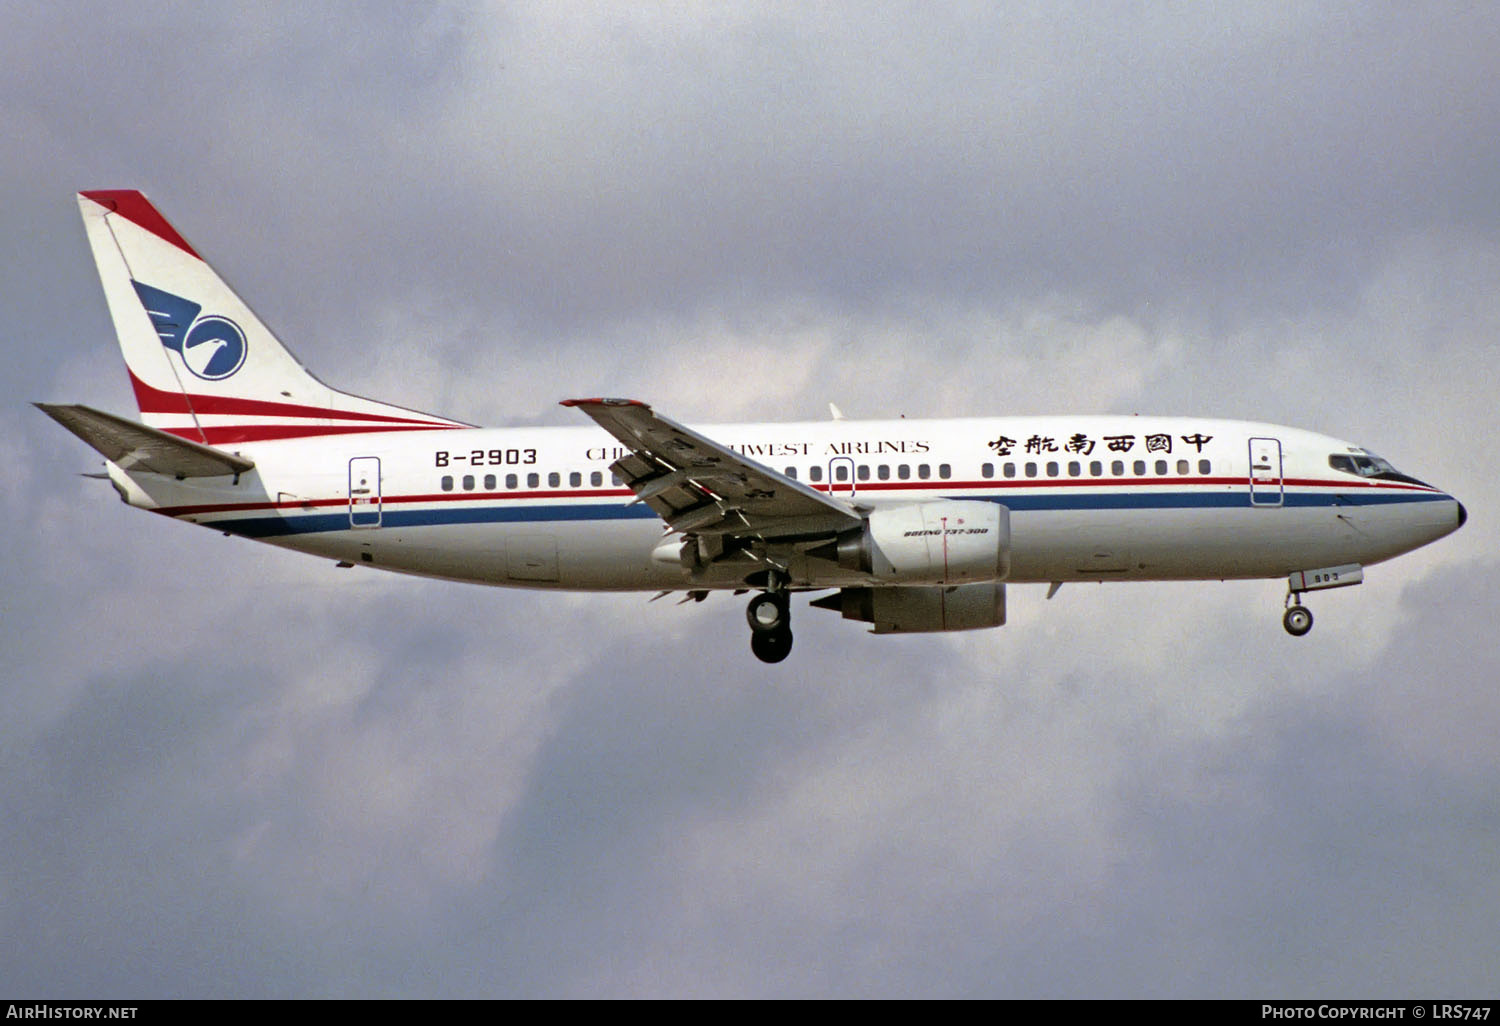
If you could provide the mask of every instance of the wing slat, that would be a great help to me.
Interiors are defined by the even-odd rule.
[[[578,408],[631,450],[611,466],[637,496],[673,528],[684,533],[715,534],[765,538],[833,533],[859,525],[861,517],[851,506],[754,461],[717,442],[655,413],[649,405],[633,399],[566,399],[561,405]]]

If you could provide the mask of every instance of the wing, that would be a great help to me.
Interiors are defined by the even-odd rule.
[[[184,478],[239,474],[254,468],[253,462],[240,456],[188,440],[157,429],[85,406],[37,403],[37,407],[124,470],[139,470]]]
[[[712,534],[779,539],[825,535],[859,526],[862,517],[852,506],[749,459],[723,445],[655,413],[649,405],[635,400],[594,398],[564,400],[562,405],[580,409],[628,448],[631,453],[612,464],[612,470],[673,529],[683,533]]]

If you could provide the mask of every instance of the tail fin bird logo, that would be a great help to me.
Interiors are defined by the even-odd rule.
[[[230,377],[243,366],[247,353],[247,342],[243,331],[231,319],[218,315],[200,316],[201,305],[137,281],[131,281],[164,346],[178,353],[189,370],[203,380],[220,380]]]

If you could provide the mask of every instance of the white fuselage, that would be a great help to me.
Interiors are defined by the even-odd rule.
[[[854,421],[703,426],[697,430],[777,472],[875,509],[940,498],[991,500],[1010,509],[1010,582],[1262,578],[1340,564],[1373,564],[1426,544],[1458,528],[1464,514],[1454,497],[1413,480],[1371,479],[1331,468],[1329,455],[1364,451],[1330,437],[1281,426],[1204,418],[1054,416],[979,419]],[[415,574],[499,585],[587,590],[744,587],[743,566],[693,576],[673,557],[663,522],[611,476],[610,463],[626,453],[614,437],[592,427],[396,431],[219,445],[253,460],[256,468],[240,477],[181,479],[109,469],[126,501],[169,516],[333,559]],[[792,587],[841,587],[872,583],[862,574],[787,548]]]

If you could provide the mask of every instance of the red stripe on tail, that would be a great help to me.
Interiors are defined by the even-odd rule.
[[[191,427],[165,427],[160,430],[191,440],[213,445],[289,439],[342,434],[455,429],[457,425],[438,424],[326,425],[268,425],[246,424],[234,425],[207,426],[201,431]]]
[[[202,259],[187,242],[162,216],[140,191],[132,190],[95,190],[82,192],[81,195],[107,208],[196,258]]]
[[[406,424],[416,427],[452,427],[453,422],[438,418],[405,417],[384,413],[358,412],[239,397],[222,397],[162,390],[145,383],[132,372],[130,378],[141,413],[163,414],[168,413],[207,415],[241,415],[265,417],[280,416],[377,422],[387,424]]]

